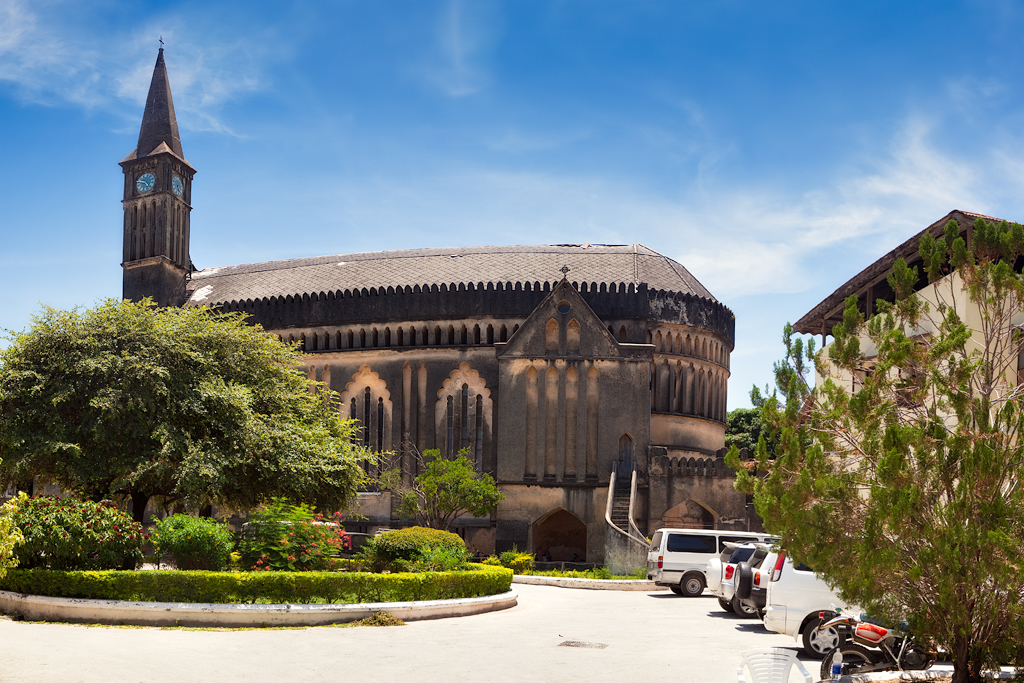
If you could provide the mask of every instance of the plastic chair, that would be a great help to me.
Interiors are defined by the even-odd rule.
[[[741,658],[737,671],[738,683],[748,683],[744,673],[744,667],[749,670],[751,677],[750,683],[787,683],[792,668],[795,663],[807,683],[812,683],[812,677],[802,663],[797,658],[797,653],[794,649],[780,648],[760,648],[740,652]]]

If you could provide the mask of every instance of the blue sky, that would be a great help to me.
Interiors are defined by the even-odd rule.
[[[750,385],[770,382],[772,362],[780,355],[780,331],[871,261],[954,208],[1024,220],[1024,5],[1016,2],[807,2],[537,0],[257,1],[0,0],[0,328],[23,330],[41,303],[64,309],[120,294],[121,171],[116,164],[134,147],[153,64],[162,35],[185,155],[195,167],[191,254],[198,267],[357,251],[484,244],[640,242],[685,264],[738,317],[729,408],[747,406]]]

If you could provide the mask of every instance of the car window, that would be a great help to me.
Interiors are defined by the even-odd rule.
[[[741,547],[734,550],[728,561],[731,564],[735,564],[746,561],[749,559],[754,552],[754,548],[750,547]]]
[[[764,559],[768,554],[768,548],[764,547],[757,547],[755,550],[751,558],[747,561],[755,568],[760,566]]]
[[[809,572],[813,573],[812,569],[806,565],[801,563],[795,566],[793,570],[797,571]]]
[[[667,552],[715,553],[715,538],[712,536],[703,536],[676,534],[669,534],[667,544]]]
[[[652,538],[650,549],[653,551],[660,550],[662,536],[662,532],[657,531]]]

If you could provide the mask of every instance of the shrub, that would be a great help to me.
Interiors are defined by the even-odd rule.
[[[505,568],[471,565],[471,571],[380,574],[349,572],[264,572],[143,571],[131,572],[105,571],[67,571],[11,569],[0,582],[0,589],[29,594],[60,597],[158,602],[187,602],[287,604],[389,602],[462,598],[500,594],[510,590],[512,572]]]
[[[85,569],[112,569],[126,566],[132,567],[142,559],[141,547],[143,539],[142,526],[109,502],[78,501],[47,496],[36,496],[27,499],[17,507],[14,518],[25,539],[15,552],[20,566],[24,568],[46,568],[66,570]]]
[[[25,540],[14,518],[18,505],[26,500],[26,494],[22,493],[17,497],[12,499],[0,506],[0,578],[2,578],[8,568],[17,566],[18,560],[15,554],[15,547]]]
[[[455,533],[424,527],[409,527],[402,529],[390,531],[380,534],[364,547],[363,556],[375,571],[403,569],[421,561],[435,550],[445,549],[450,553],[461,553],[465,559],[466,549],[464,541]]]
[[[422,552],[419,558],[407,563],[407,571],[452,571],[464,569],[469,561],[470,555],[465,548],[435,547]]]
[[[150,537],[159,558],[170,553],[178,569],[193,570],[221,570],[229,564],[233,542],[227,525],[205,517],[195,517],[185,514],[176,514],[158,521]]]
[[[314,508],[306,505],[294,505],[281,498],[274,498],[272,503],[256,514],[244,525],[238,535],[237,549],[241,555],[241,565],[245,568],[260,571],[306,571],[326,568],[329,556],[351,546],[349,538],[339,523],[340,513],[334,515],[334,521],[329,521],[322,515],[314,512]]]
[[[497,556],[491,555],[483,560],[482,564],[490,566],[502,566],[501,560]]]
[[[512,550],[502,552],[499,557],[502,566],[512,569],[514,573],[519,574],[533,570],[535,565],[535,558],[533,554],[520,551],[514,546]]]

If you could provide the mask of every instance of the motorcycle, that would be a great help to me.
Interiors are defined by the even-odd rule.
[[[849,634],[849,638],[828,653],[822,663],[820,673],[822,680],[833,678],[833,663],[838,665],[838,675],[858,674],[879,671],[891,671],[924,670],[930,668],[937,658],[937,653],[923,647],[915,641],[904,623],[897,629],[890,629],[868,620],[866,613],[858,616],[839,614],[830,619],[826,619],[826,612],[821,612],[819,630],[830,628]]]

